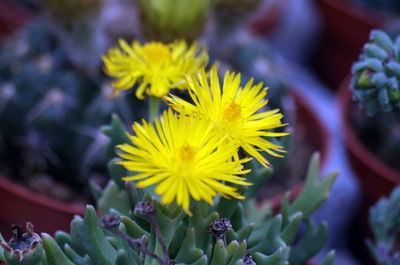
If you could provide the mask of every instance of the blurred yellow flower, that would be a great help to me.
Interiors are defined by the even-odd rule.
[[[118,94],[121,90],[127,90],[138,84],[136,91],[136,96],[142,100],[145,94],[158,97],[162,97],[168,93],[170,89],[175,88],[183,89],[186,87],[181,84],[185,81],[184,74],[191,74],[196,72],[205,67],[208,62],[208,55],[206,49],[201,49],[201,46],[195,42],[189,46],[185,41],[179,41],[169,44],[164,44],[160,42],[150,42],[143,45],[134,40],[130,46],[125,40],[121,39],[119,41],[120,47],[116,47],[109,49],[108,53],[102,57],[104,64],[105,73],[117,79],[111,84],[114,88],[114,96]]]
[[[169,204],[175,200],[177,204],[182,206],[185,212],[191,215],[190,208],[190,198],[197,200],[203,200],[212,205],[214,197],[219,194],[227,198],[232,197],[239,199],[244,199],[235,188],[226,184],[231,183],[242,185],[251,185],[243,178],[238,176],[250,171],[244,170],[242,164],[250,159],[232,160],[232,156],[237,152],[237,147],[234,142],[227,142],[223,139],[213,137],[212,126],[208,121],[186,116],[179,116],[168,109],[161,118],[155,120],[154,125],[143,121],[142,125],[134,123],[132,127],[136,135],[128,135],[132,143],[116,146],[122,151],[117,154],[124,160],[117,162],[130,171],[137,172],[137,174],[122,179],[129,181],[137,181],[136,186],[140,188],[156,185],[155,192],[160,195],[162,204]]]
[[[223,83],[221,88],[218,74],[217,67],[213,66],[208,80],[204,70],[195,75],[187,76],[187,83],[190,95],[194,103],[194,105],[176,96],[170,94],[166,99],[171,107],[183,115],[193,116],[207,120],[213,125],[214,131],[221,138],[226,138],[226,142],[236,142],[246,153],[255,158],[265,167],[269,166],[269,162],[260,152],[265,152],[277,157],[283,157],[280,153],[284,153],[283,147],[269,141],[266,137],[278,137],[288,135],[288,132],[277,132],[271,131],[272,129],[285,126],[281,121],[283,115],[276,109],[267,111],[263,110],[267,103],[265,97],[267,93],[267,88],[263,86],[263,82],[253,85],[253,78],[243,87],[241,87],[241,75],[227,72],[224,77]]]

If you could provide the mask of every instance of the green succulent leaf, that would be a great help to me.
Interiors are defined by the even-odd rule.
[[[311,159],[308,169],[306,180],[303,189],[301,193],[289,207],[287,210],[288,217],[289,216],[297,212],[303,213],[304,217],[308,217],[324,202],[328,199],[332,186],[339,172],[333,172],[329,174],[321,180],[318,178],[320,170],[319,167],[320,162],[320,158],[319,154],[314,154]]]
[[[74,265],[74,263],[69,259],[67,257],[62,250],[51,236],[45,233],[42,233],[41,235],[43,243],[43,246],[46,252],[46,256],[47,262],[50,265]]]
[[[194,229],[192,228],[188,230],[177,255],[175,258],[176,261],[185,263],[190,264],[194,262],[203,256],[203,251],[195,246],[195,236]]]
[[[291,250],[290,254],[290,258],[289,260],[291,265],[300,265],[304,264],[313,256],[320,251],[326,242],[328,234],[327,227],[326,223],[321,223],[320,225],[316,225],[311,219],[307,219],[307,225],[305,233],[302,237]]]
[[[68,259],[72,261],[74,265],[89,265],[93,264],[89,256],[85,255],[86,256],[82,257],[70,246],[71,245],[65,244],[63,250]]]
[[[272,255],[268,256],[258,252],[253,253],[253,260],[257,263],[255,264],[272,265],[288,265],[287,259],[289,254],[289,248],[278,248]]]
[[[329,252],[324,258],[320,265],[332,265],[334,260],[335,255],[335,251],[333,250]]]
[[[95,209],[91,206],[87,206],[84,218],[79,217],[75,217],[71,224],[71,234],[73,242],[79,242],[79,245],[92,260],[94,265],[113,265],[116,258],[117,252],[108,241],[103,231],[98,225],[98,219],[96,215]]]

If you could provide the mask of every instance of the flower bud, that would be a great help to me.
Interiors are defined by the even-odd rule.
[[[189,40],[196,39],[200,34],[202,30],[209,12],[212,6],[212,0],[198,0],[194,1],[186,0],[140,0],[139,4],[142,22],[142,29],[145,36],[152,40],[156,40],[165,42],[169,42],[181,38]]]

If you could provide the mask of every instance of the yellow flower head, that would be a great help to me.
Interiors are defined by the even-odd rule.
[[[152,42],[142,45],[139,42],[135,41],[130,45],[121,38],[119,42],[120,47],[116,47],[109,49],[108,53],[102,57],[104,63],[105,73],[117,79],[111,84],[114,88],[114,95],[116,95],[122,90],[128,90],[137,83],[139,84],[136,90],[136,96],[141,99],[144,97],[144,93],[157,97],[161,97],[165,95],[173,88],[185,88],[182,84],[185,80],[184,76],[198,71],[208,63],[208,55],[205,49],[201,50],[199,43],[194,43],[190,46],[184,41],[179,41],[169,44],[164,44],[160,42]]]
[[[240,86],[241,80],[241,75],[227,72],[224,77],[223,83],[221,88],[218,76],[217,68],[213,66],[208,80],[204,70],[196,75],[187,76],[187,83],[193,104],[173,95],[171,95],[165,98],[174,109],[184,115],[189,115],[208,120],[214,127],[214,132],[221,137],[226,137],[227,142],[231,141],[236,143],[251,156],[257,159],[263,166],[267,167],[269,163],[260,152],[266,152],[274,156],[283,157],[280,153],[284,153],[283,147],[275,144],[267,140],[267,137],[277,137],[289,134],[285,132],[274,132],[269,130],[287,125],[280,122],[283,116],[278,109],[267,111],[261,110],[268,103],[265,98],[267,91],[262,82],[253,86],[253,78],[243,87]]]
[[[116,146],[123,151],[118,154],[124,161],[117,162],[130,171],[138,172],[138,174],[122,178],[126,180],[138,181],[136,186],[140,188],[156,185],[155,192],[160,195],[163,204],[168,204],[175,200],[189,215],[190,198],[197,200],[203,200],[212,205],[214,197],[219,194],[225,197],[244,198],[238,193],[237,188],[225,184],[230,183],[245,185],[251,185],[243,178],[238,176],[250,171],[244,170],[242,164],[245,160],[240,161],[230,159],[237,151],[237,147],[234,143],[213,137],[212,129],[210,123],[205,120],[201,120],[194,117],[184,116],[179,117],[170,110],[165,111],[161,119],[156,119],[154,125],[143,121],[143,126],[135,122],[132,126],[136,136],[128,135],[132,143]]]

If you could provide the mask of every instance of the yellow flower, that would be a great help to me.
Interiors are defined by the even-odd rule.
[[[114,88],[114,96],[118,94],[121,90],[128,90],[137,83],[139,84],[136,90],[136,96],[142,100],[145,94],[160,97],[165,95],[173,88],[185,88],[182,84],[185,80],[184,76],[198,71],[207,65],[208,61],[208,55],[205,49],[201,50],[200,44],[196,43],[189,45],[184,41],[179,41],[169,44],[165,44],[158,42],[152,42],[142,45],[139,42],[135,41],[130,45],[122,39],[119,40],[120,48],[116,47],[109,49],[108,53],[102,57],[104,64],[105,73],[117,79],[111,84]]]
[[[227,72],[224,77],[223,84],[221,89],[217,68],[213,66],[208,80],[204,71],[197,74],[187,77],[189,92],[194,104],[192,104],[180,98],[170,94],[166,99],[174,109],[184,115],[189,115],[208,120],[214,127],[214,132],[221,137],[226,137],[227,142],[232,141],[238,144],[245,152],[259,161],[263,166],[267,167],[269,163],[260,152],[266,152],[274,156],[283,157],[280,153],[284,153],[283,147],[273,143],[266,138],[269,137],[277,137],[289,134],[285,132],[273,132],[272,129],[288,125],[281,122],[283,116],[278,109],[266,111],[263,110],[267,103],[265,98],[267,91],[262,82],[253,86],[253,78],[243,87],[240,86],[241,80],[241,75]]]
[[[192,117],[184,116],[179,117],[169,109],[160,119],[156,119],[154,125],[143,121],[143,126],[135,122],[132,126],[136,136],[128,135],[132,143],[116,146],[121,150],[118,154],[124,161],[117,162],[130,171],[138,172],[136,174],[122,179],[129,181],[138,181],[136,186],[140,188],[156,185],[155,192],[160,195],[163,204],[168,204],[175,200],[190,215],[190,198],[197,200],[203,200],[212,205],[214,197],[219,194],[227,198],[232,197],[239,199],[243,199],[235,187],[225,185],[231,183],[242,185],[251,185],[243,178],[238,176],[250,171],[244,170],[241,164],[249,159],[239,161],[230,159],[237,151],[237,147],[234,143],[213,137],[212,129],[209,122]]]

